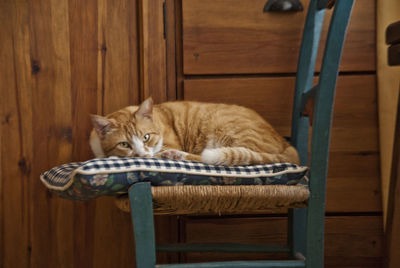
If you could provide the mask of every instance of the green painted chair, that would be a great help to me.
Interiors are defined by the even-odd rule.
[[[286,247],[270,245],[212,244],[196,244],[164,245],[156,247],[153,220],[153,209],[152,190],[150,184],[144,182],[133,184],[128,191],[136,245],[136,255],[137,267],[141,268],[162,267],[287,267],[312,267],[319,268],[324,266],[324,221],[327,171],[331,123],[336,84],[341,54],[348,23],[353,5],[353,0],[338,0],[335,4],[326,43],[321,70],[317,84],[313,87],[314,69],[326,7],[335,1],[321,0],[311,0],[306,20],[298,65],[294,102],[292,116],[292,133],[291,142],[299,151],[302,165],[308,165],[310,169],[309,176],[309,194],[307,207],[298,209],[289,207],[288,241]],[[287,252],[292,260],[272,261],[240,261],[205,263],[156,265],[156,250],[163,251],[173,251],[252,252]],[[304,114],[304,109],[310,99],[314,99],[313,117]],[[312,132],[310,158],[308,151],[310,124],[312,122]]]

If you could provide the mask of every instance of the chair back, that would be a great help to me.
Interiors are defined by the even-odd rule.
[[[325,0],[311,0],[309,6],[304,30],[299,59],[296,80],[292,119],[292,144],[296,147],[300,154],[301,164],[310,166],[313,173],[318,168],[318,174],[326,173],[328,158],[334,99],[337,79],[342,50],[349,20],[354,0],[340,0],[336,1],[330,23],[320,72],[317,84],[313,86],[315,67],[318,50],[325,13],[326,6],[333,1]],[[314,98],[313,118],[312,127],[311,153],[310,158],[308,154],[310,122],[310,117],[303,113],[306,103],[312,98]]]
[[[300,52],[296,80],[292,119],[292,125],[291,142],[299,152],[301,164],[310,166],[309,179],[309,185],[310,195],[307,209],[295,209],[289,210],[291,236],[288,237],[288,242],[292,247],[292,253],[299,253],[307,257],[307,266],[314,267],[323,267],[324,241],[324,224],[323,215],[325,214],[326,186],[331,129],[335,91],[343,45],[354,0],[331,0],[311,0],[309,5]],[[334,3],[334,9],[331,19],[325,45],[321,69],[315,85],[313,87],[316,60],[326,8]],[[313,109],[310,117],[304,113],[305,106],[313,99],[314,101]],[[310,123],[312,123],[311,144],[311,151],[309,155],[309,145]]]

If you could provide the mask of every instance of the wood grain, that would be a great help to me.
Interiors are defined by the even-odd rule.
[[[380,217],[375,216],[341,217],[332,217],[326,217],[325,254],[325,259],[326,267],[380,267],[382,260],[382,239],[383,235],[382,228],[382,223]],[[286,218],[280,217],[265,218],[265,217],[257,218],[186,218],[186,242],[192,243],[211,242],[223,242],[278,244],[284,245],[286,240],[286,230],[287,222]],[[285,256],[282,254],[234,254],[200,253],[190,253],[186,255],[186,262],[235,260],[240,259],[274,259]],[[205,226],[208,226],[206,233],[204,230]]]
[[[305,11],[293,13],[263,13],[264,0],[241,1],[237,0],[208,0],[204,1],[186,0],[182,2],[183,13],[183,40],[184,74],[237,74],[260,73],[292,73],[296,71],[299,49],[307,7],[310,1],[303,1]],[[348,33],[343,52],[343,58],[340,69],[342,71],[356,71],[375,70],[375,0],[356,1],[349,27]],[[332,11],[328,11],[323,33],[324,37],[327,31],[327,23]],[[320,50],[317,66],[318,71],[321,60],[322,51]]]
[[[174,1],[175,13],[175,19],[174,17],[175,24],[175,28],[174,32],[175,34],[173,42],[175,43],[175,67],[174,67],[176,74],[176,88],[176,99],[183,100],[182,92],[183,94],[183,83],[184,79],[183,64],[183,55],[182,32],[182,7],[181,0],[167,0],[167,6],[169,1]],[[172,37],[167,33],[167,40],[169,43],[168,39]],[[171,20],[169,16],[167,23]]]
[[[138,2],[129,0],[117,2],[102,0],[81,1],[71,0],[41,0],[32,4],[28,1],[1,1],[0,17],[4,27],[1,27],[1,62],[0,71],[1,121],[0,142],[1,147],[0,168],[0,267],[128,267],[134,263],[134,244],[130,216],[116,209],[110,197],[88,202],[74,202],[60,198],[48,191],[39,180],[39,175],[50,168],[66,162],[87,160],[93,157],[88,144],[91,127],[89,113],[105,114],[140,101],[139,18]],[[160,237],[164,241],[177,237],[176,218],[166,220],[167,224],[157,226],[163,230]],[[170,256],[164,254],[167,262]],[[164,231],[171,227],[173,231]],[[150,75],[147,80],[152,81]]]
[[[32,97],[33,109],[33,121],[34,145],[33,150],[36,156],[33,160],[34,175],[31,179],[32,184],[30,188],[34,194],[31,203],[32,216],[31,225],[32,247],[31,266],[36,267],[58,266],[63,265],[71,268],[74,264],[74,219],[69,215],[73,214],[74,206],[72,202],[56,200],[37,179],[41,172],[57,164],[72,161],[73,146],[72,137],[73,133],[72,124],[73,117],[72,110],[72,102],[70,61],[74,59],[69,53],[69,17],[67,12],[68,2],[43,1],[32,7],[31,11],[31,54],[33,68],[37,67],[37,71],[33,77],[33,93]],[[43,220],[47,220],[47,228],[43,228]],[[48,259],[42,257],[47,255]]]
[[[98,74],[97,70],[98,66],[98,13],[93,11],[98,10],[98,2],[94,0],[92,1],[83,1],[69,0],[68,6],[70,38],[71,64],[71,92],[73,97],[72,101],[73,107],[72,113],[73,119],[72,125],[73,145],[72,159],[81,161],[90,158],[91,154],[90,149],[87,142],[91,126],[90,120],[87,115],[93,113],[98,113],[97,100],[99,97],[97,86]],[[94,245],[93,241],[96,236],[94,231],[96,202],[94,201],[83,203],[74,203],[73,229],[75,234],[81,234],[73,238],[74,262],[75,267],[81,265],[87,267],[93,267],[93,258],[89,256],[94,256]]]
[[[327,197],[326,212],[342,213],[363,212],[382,212],[381,197],[381,191],[379,167],[379,153],[367,154],[332,152],[330,155],[330,160],[328,172],[327,191]]]
[[[166,62],[166,42],[164,38],[163,7],[164,0],[140,0],[139,10],[140,16],[140,34],[141,64],[141,75],[142,99],[152,96],[155,102],[159,103],[167,100],[166,79],[167,79]]]
[[[30,260],[30,267],[41,267],[58,266],[62,263],[68,267],[72,267],[74,262],[73,218],[68,216],[73,210],[73,203],[65,201],[58,201],[46,190],[38,179],[41,172],[55,165],[72,160],[73,147],[72,142],[71,84],[70,60],[69,47],[68,14],[65,10],[68,5],[67,1],[39,1],[34,5],[30,5],[30,53],[32,73],[32,78],[30,82],[32,86],[31,107],[33,124],[32,125],[33,142],[32,147],[33,154],[32,163],[32,175],[29,188],[32,195],[29,203],[31,215],[30,220],[31,253]],[[46,228],[43,228],[43,219],[47,221]],[[21,132],[23,136],[30,134]],[[42,257],[47,255],[47,259]]]
[[[3,64],[0,64],[0,95],[1,103],[0,107],[1,137],[0,192],[0,267],[28,267],[30,242],[29,231],[29,209],[27,205],[29,198],[29,182],[32,151],[30,137],[23,137],[21,132],[26,129],[31,136],[32,132],[30,128],[32,113],[26,113],[24,106],[29,105],[29,90],[30,63],[22,53],[29,43],[29,36],[23,37],[22,33],[29,25],[24,15],[28,7],[22,3],[18,4],[10,1],[0,3],[0,18],[3,24],[0,30],[0,60]],[[17,71],[20,64],[22,70]],[[12,27],[16,24],[20,27]]]
[[[165,9],[166,23],[166,68],[167,76],[166,74],[167,82],[167,100],[177,100],[177,61],[179,61],[179,57],[177,56],[181,53],[177,53],[176,31],[177,21],[177,11],[176,0],[165,0],[166,10]]]
[[[339,76],[335,105],[331,145],[331,157],[328,181],[328,195],[327,210],[331,212],[352,212],[381,211],[379,179],[379,154],[377,126],[376,80],[374,75],[364,75],[360,76]],[[294,84],[294,77],[281,77],[279,78],[231,78],[209,79],[190,79],[184,81],[184,100],[232,103],[242,105],[253,108],[263,116],[284,136],[290,136],[291,107]],[[358,198],[353,198],[355,193]]]
[[[107,114],[126,106],[138,104],[140,92],[139,65],[139,55],[138,8],[138,1],[120,1],[100,0],[98,4],[98,12],[97,69],[97,91],[98,101],[97,110],[103,114]],[[123,213],[116,208],[112,197],[103,197],[95,201],[94,228],[94,239],[90,242],[94,244],[93,255],[93,267],[129,267],[135,262],[132,226],[129,214]]]
[[[97,47],[99,53],[97,62],[98,66],[98,95],[102,97],[101,103],[97,106],[105,115],[128,105],[135,105],[139,103],[140,81],[139,70],[140,66],[139,61],[139,52],[138,5],[137,1],[126,0],[117,2],[108,0],[98,0],[98,40]]]

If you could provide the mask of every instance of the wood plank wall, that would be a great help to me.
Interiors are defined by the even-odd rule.
[[[160,6],[155,10],[151,9],[146,13],[152,18],[159,18],[162,13],[162,1],[140,2],[133,0],[114,1],[110,0],[58,0],[20,1],[6,0],[0,2],[0,102],[0,120],[1,124],[0,139],[1,150],[0,161],[0,267],[132,267],[134,262],[134,244],[130,216],[116,209],[113,199],[104,197],[95,201],[75,202],[59,198],[47,190],[39,180],[39,175],[53,166],[72,161],[81,161],[93,158],[87,143],[91,126],[89,114],[105,114],[128,105],[137,104],[152,87],[152,94],[157,95],[157,101],[164,101],[165,86],[154,87],[149,82],[149,75],[139,70],[144,60],[160,66],[153,60],[149,46],[139,42],[140,37],[150,41],[155,38],[148,29],[138,22],[147,5]],[[175,219],[158,217],[158,229],[169,230]],[[160,233],[161,240],[175,239],[177,233],[166,231]],[[152,67],[152,75],[159,77],[159,81],[165,81],[160,70]],[[147,18],[148,24],[155,28],[161,28]],[[160,262],[167,262],[168,256],[160,255]],[[145,57],[139,55],[147,53]]]

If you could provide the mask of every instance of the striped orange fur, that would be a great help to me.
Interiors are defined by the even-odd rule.
[[[291,146],[259,115],[251,109],[235,105],[193,102],[184,101],[178,102],[168,102],[152,106],[153,102],[150,97],[139,106],[129,106],[106,116],[91,115],[94,128],[91,134],[90,145],[96,157],[116,156],[121,157],[154,157],[200,161],[208,164],[221,165],[243,165],[279,162],[300,163],[297,151]]]

